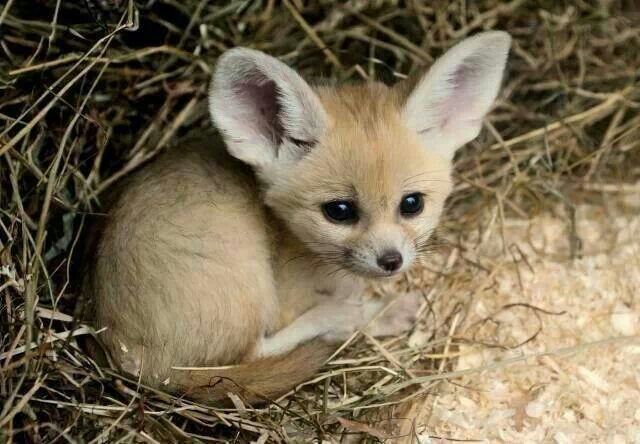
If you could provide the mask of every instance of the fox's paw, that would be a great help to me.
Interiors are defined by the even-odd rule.
[[[367,330],[373,337],[396,336],[406,332],[412,329],[417,319],[418,311],[424,299],[421,293],[416,292],[403,295],[397,296],[395,302],[379,317],[373,322]]]
[[[341,342],[346,340],[357,330],[366,326],[375,315],[385,306],[385,302],[379,299],[372,299],[362,300],[360,297],[344,301],[337,308],[337,312],[327,320],[331,323],[331,330],[322,337],[326,340],[333,342]]]

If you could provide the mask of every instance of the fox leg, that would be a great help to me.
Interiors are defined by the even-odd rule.
[[[351,297],[346,299],[331,299],[313,307],[304,313],[287,326],[271,335],[262,338],[257,347],[255,354],[259,357],[273,356],[285,353],[310,340],[320,338],[330,342],[337,342],[347,339],[353,332],[367,324],[384,305],[381,301],[374,300],[364,301],[360,298]]]
[[[412,329],[417,319],[418,312],[425,298],[418,292],[413,292],[397,296],[388,308],[367,328],[367,332],[374,337],[396,336]]]

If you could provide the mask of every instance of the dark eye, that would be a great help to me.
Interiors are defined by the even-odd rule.
[[[331,201],[323,204],[322,207],[323,212],[327,219],[332,222],[349,223],[354,223],[358,220],[357,208],[354,202],[348,201],[337,200],[335,201]]]
[[[410,216],[418,214],[422,212],[424,205],[424,199],[422,193],[413,193],[404,196],[401,201],[400,206],[400,211],[402,215]]]

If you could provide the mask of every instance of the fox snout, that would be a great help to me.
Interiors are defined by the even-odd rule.
[[[391,273],[395,272],[400,269],[403,263],[403,257],[401,253],[396,250],[386,250],[382,255],[377,258],[377,263],[380,268],[385,271]]]
[[[416,257],[415,242],[406,235],[400,227],[384,226],[377,230],[367,232],[359,239],[351,244],[345,257],[347,262],[345,267],[357,274],[367,277],[389,277],[405,271],[412,265]]]

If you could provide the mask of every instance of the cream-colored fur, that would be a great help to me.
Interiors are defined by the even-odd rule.
[[[243,386],[248,397],[279,395],[312,374],[332,351],[330,344],[343,340],[369,322],[384,302],[362,297],[365,280],[404,272],[427,248],[451,186],[450,175],[452,152],[479,131],[479,124],[497,94],[509,45],[508,35],[494,31],[466,40],[447,54],[412,88],[390,88],[378,83],[333,87],[311,87],[286,65],[262,53],[242,48],[229,51],[219,59],[212,83],[210,105],[213,119],[225,142],[208,133],[180,145],[125,181],[103,225],[84,286],[86,296],[95,300],[97,326],[107,328],[101,338],[121,369],[140,377],[143,382],[209,402]],[[416,303],[415,298],[401,301],[372,334],[395,334],[411,326],[406,311]],[[323,203],[346,199],[358,207],[358,222],[344,224],[331,221],[321,210]],[[411,217],[399,213],[400,200],[411,192],[424,194],[424,211]],[[391,249],[401,254],[402,264],[394,271],[380,269],[379,257]],[[230,369],[182,370],[173,367],[226,366]],[[433,109],[445,114],[440,121]],[[465,131],[461,138],[450,132]]]

